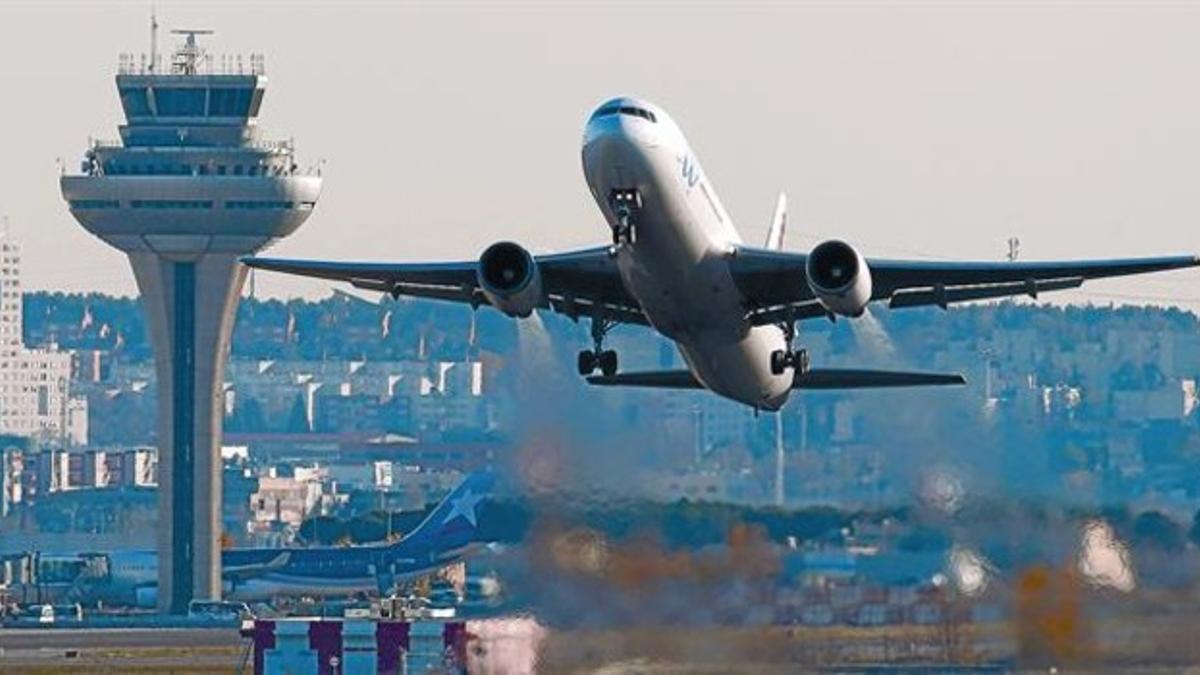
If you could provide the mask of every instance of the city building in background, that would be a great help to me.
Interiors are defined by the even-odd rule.
[[[258,121],[267,83],[261,55],[216,57],[202,49],[196,39],[209,31],[181,31],[184,40],[165,63],[156,52],[135,62],[133,56],[122,56],[116,83],[125,117],[119,142],[95,142],[86,153],[79,175],[63,175],[60,188],[73,216],[90,232],[128,255],[136,278],[155,354],[158,400],[157,436],[160,447],[159,602],[163,610],[182,614],[193,598],[214,599],[221,595],[219,546],[222,467],[219,453],[223,411],[221,395],[234,313],[246,273],[239,259],[294,231],[312,214],[322,186],[316,171],[301,172],[290,143],[263,140]]]
[[[47,445],[61,447],[86,444],[88,440],[86,400],[71,398],[72,354],[53,345],[40,348],[30,348],[25,345],[23,335],[23,290],[21,280],[21,245],[5,231],[0,233],[0,433],[34,438]]]

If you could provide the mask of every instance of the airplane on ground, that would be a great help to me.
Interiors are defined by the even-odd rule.
[[[226,600],[265,601],[278,597],[345,597],[389,590],[398,582],[424,577],[465,558],[478,546],[474,540],[478,524],[478,504],[488,496],[494,479],[490,473],[468,475],[415,529],[395,543],[339,547],[285,548],[246,548],[225,550],[222,554],[223,594]],[[107,603],[154,607],[157,590],[157,554],[152,551],[116,551],[107,556],[107,569],[92,579],[80,579],[77,599],[88,602],[98,599]]]
[[[822,242],[806,254],[783,251],[787,204],[781,196],[764,248],[746,246],[679,128],[661,107],[633,98],[616,98],[601,105],[586,123],[581,159],[587,184],[610,229],[612,245],[536,257],[514,242],[502,241],[489,246],[476,261],[432,263],[329,262],[248,257],[243,261],[251,267],[348,282],[359,288],[409,296],[491,306],[511,317],[528,317],[535,309],[550,309],[572,319],[589,318],[594,349],[579,352],[578,369],[590,384],[706,389],[759,410],[780,410],[792,390],[964,384],[961,374],[810,368],[808,351],[794,347],[797,323],[810,318],[861,317],[870,302],[886,302],[889,307],[946,306],[960,302],[1078,288],[1085,280],[1190,267],[1200,264],[1195,256],[1056,262],[940,262],[867,259],[852,245],[836,239]],[[604,349],[605,335],[617,324],[645,324],[674,341],[689,367],[685,370],[618,373],[617,352]]]

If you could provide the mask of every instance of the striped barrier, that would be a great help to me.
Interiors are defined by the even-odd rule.
[[[332,675],[368,673],[391,674],[426,671],[432,668],[440,672],[466,672],[466,645],[468,633],[464,622],[413,622],[361,619],[287,618],[275,620],[255,620],[252,626],[242,630],[243,636],[253,641],[254,671],[255,675],[299,674]]]

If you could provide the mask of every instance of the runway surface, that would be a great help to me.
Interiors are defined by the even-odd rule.
[[[236,628],[161,628],[41,629],[0,629],[0,648],[7,652],[13,650],[154,647],[234,647],[242,645],[242,640]]]
[[[101,673],[158,672],[186,673],[197,672],[236,672],[246,657],[245,644],[235,628],[81,628],[63,629],[22,628],[0,630],[0,673],[21,672],[31,669],[44,673],[93,672]]]

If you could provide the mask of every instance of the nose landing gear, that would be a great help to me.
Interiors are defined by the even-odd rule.
[[[642,205],[642,199],[639,191],[635,188],[615,188],[609,194],[609,204],[617,219],[617,223],[612,228],[613,246],[614,250],[619,247],[626,244],[633,244],[636,240],[637,216],[640,212]]]

